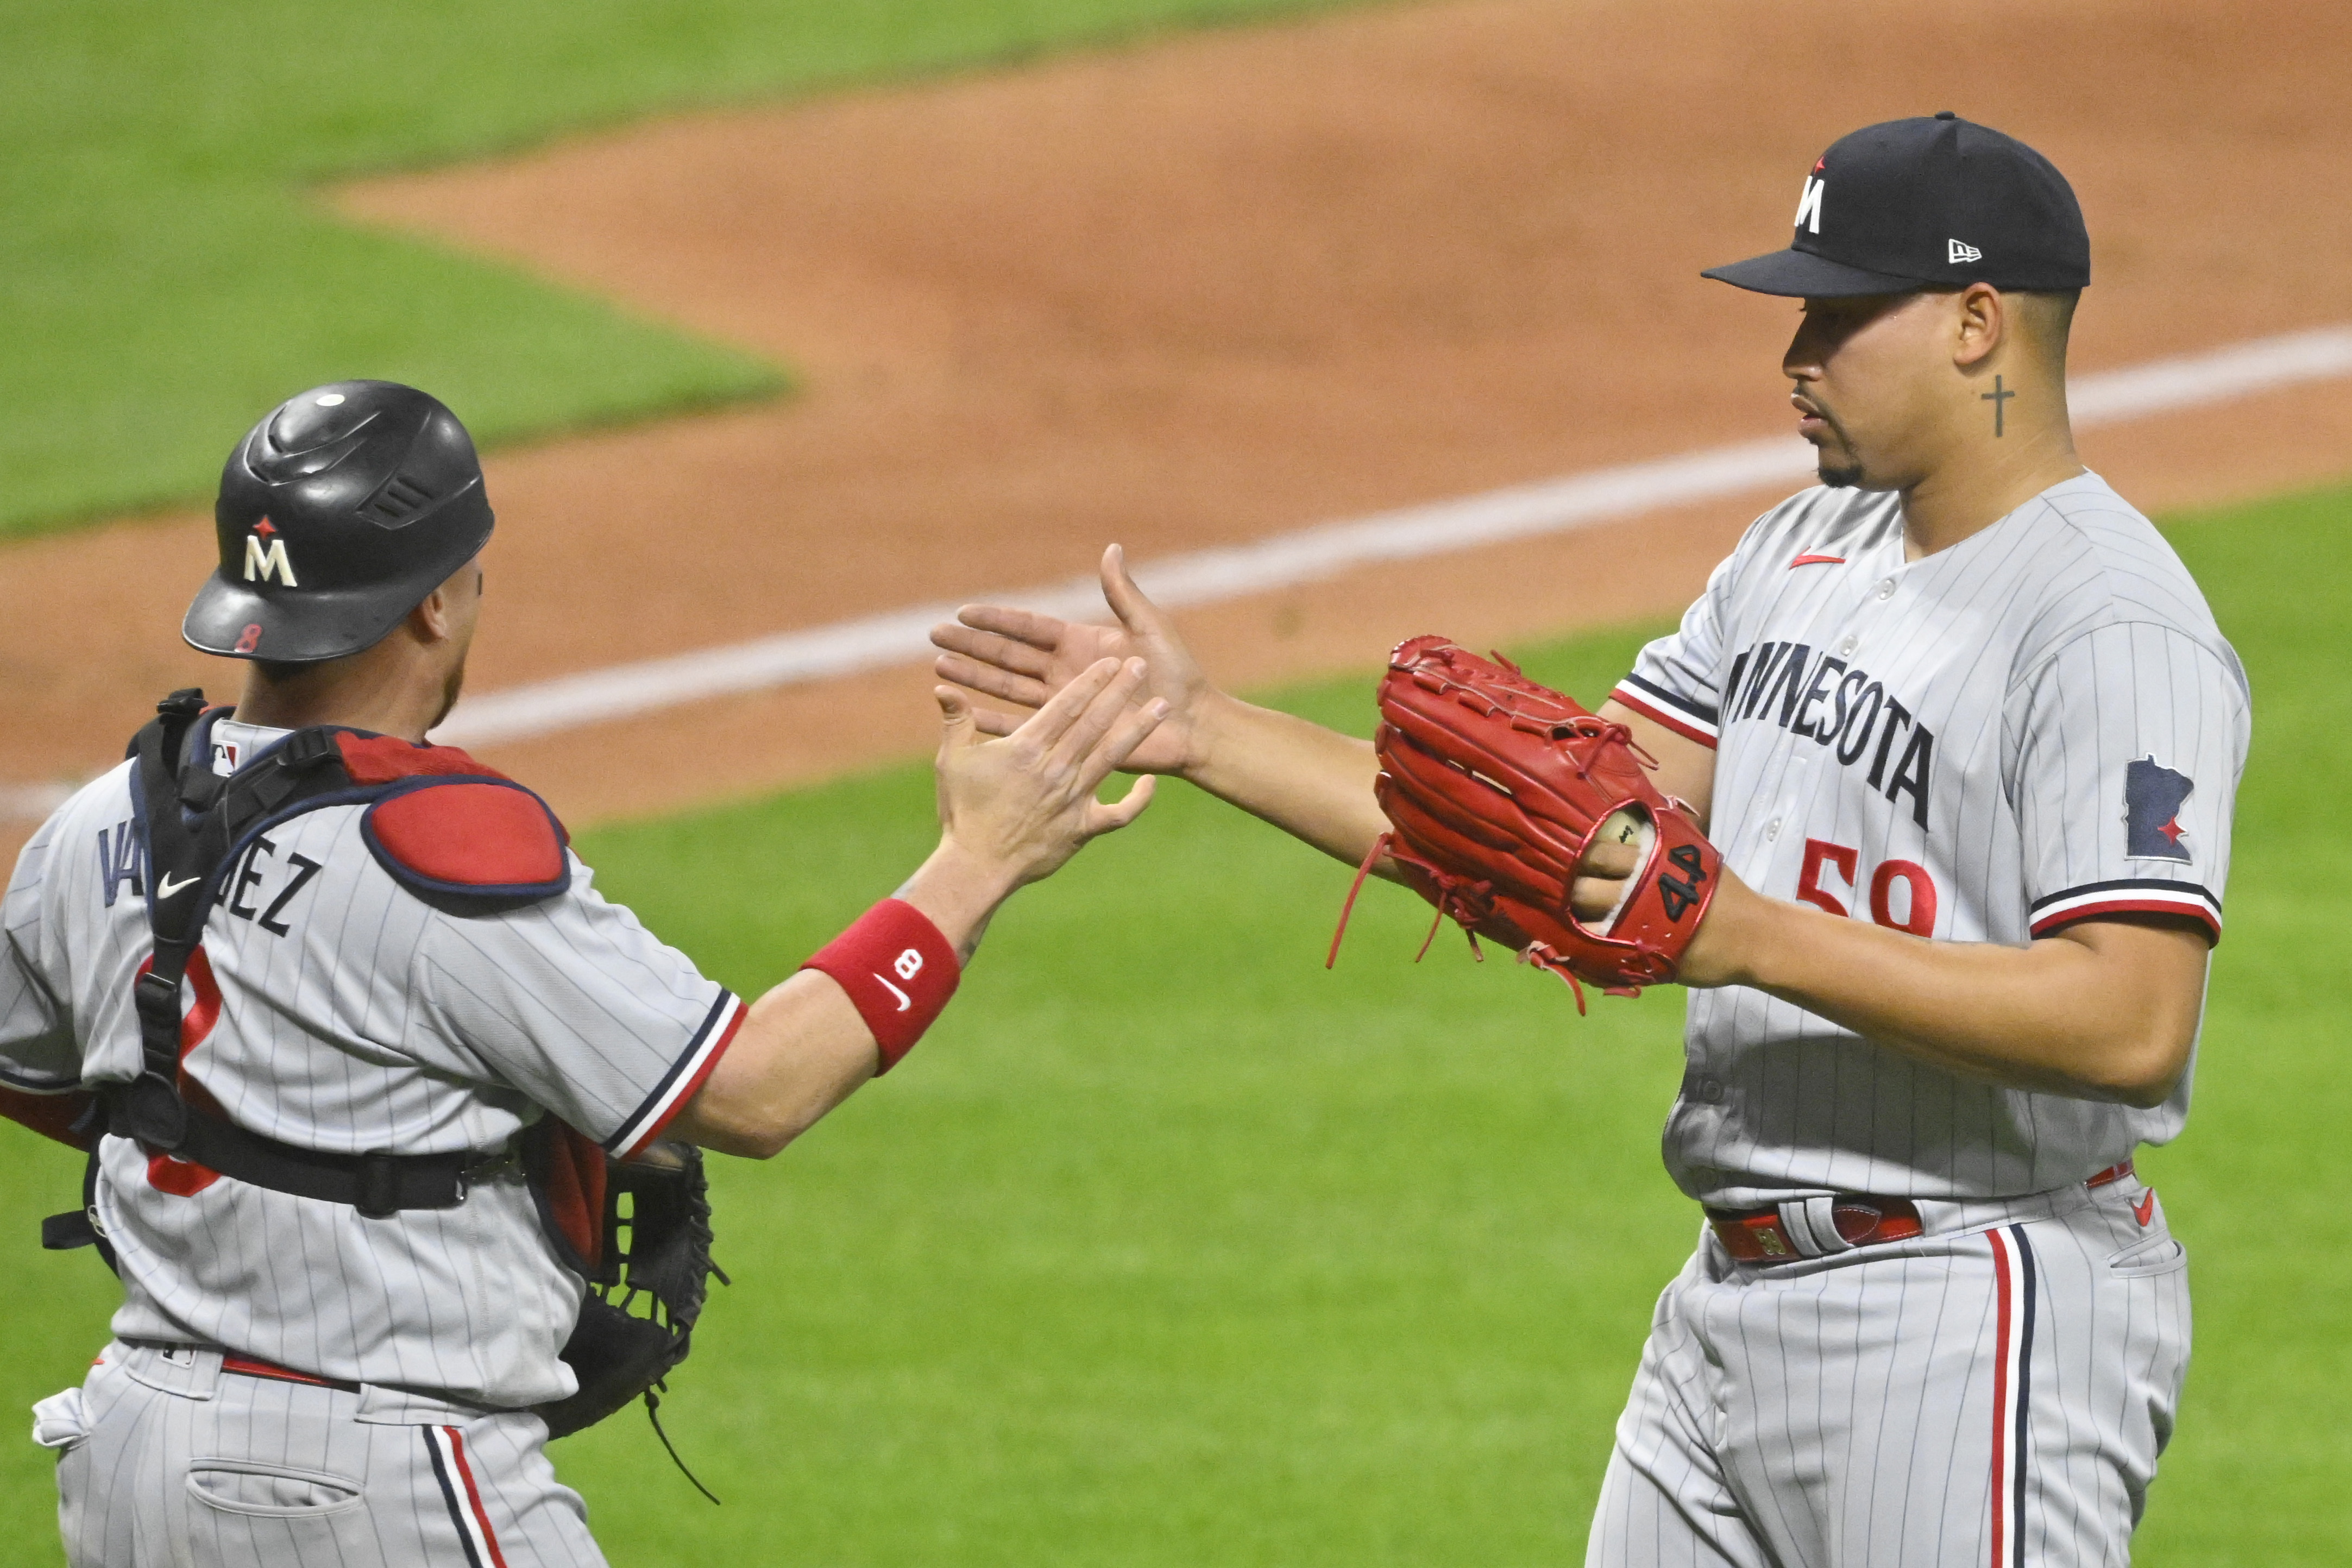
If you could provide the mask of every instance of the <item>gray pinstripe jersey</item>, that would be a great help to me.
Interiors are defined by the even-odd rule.
[[[568,894],[515,912],[467,917],[429,908],[382,870],[360,837],[360,806],[320,808],[268,831],[233,872],[184,988],[184,1064],[189,1078],[238,1124],[289,1144],[338,1153],[493,1151],[547,1112],[624,1155],[646,1143],[698,1083],[740,1019],[741,1004],[594,890],[576,859]],[[122,1338],[207,1343],[330,1377],[437,1390],[499,1407],[530,1405],[569,1393],[573,1383],[556,1356],[576,1317],[583,1285],[559,1263],[519,1176],[485,1179],[457,1208],[368,1219],[351,1208],[251,1187],[107,1138],[99,1212],[121,1259],[126,1299],[112,1325]],[[129,1080],[141,1060],[131,980],[152,946],[144,910],[146,870],[132,836],[129,763],[79,790],[24,849],[5,902],[5,956],[0,956],[0,1080],[23,1090],[62,1092],[85,1080]]]
[[[2187,915],[2220,932],[2232,801],[2248,744],[2250,702],[2243,671],[2184,567],[2153,527],[2095,474],[2063,482],[1957,546],[1906,564],[1895,495],[1812,488],[1760,517],[1674,633],[1649,645],[1614,696],[1717,751],[1710,835],[1736,873],[1761,892],[1943,939],[2021,945],[2083,916],[2130,910]],[[1685,1080],[1664,1135],[1668,1166],[1688,1194],[1741,1207],[1811,1190],[1957,1198],[2018,1196],[2076,1181],[2180,1130],[2190,1090],[2148,1111],[1968,1081],[1883,1048],[1758,990],[1732,988],[1690,994]]]

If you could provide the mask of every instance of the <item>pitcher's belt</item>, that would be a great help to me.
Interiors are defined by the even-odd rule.
[[[1826,1198],[1801,1199],[1766,1208],[1729,1209],[1707,1206],[1705,1211],[1713,1231],[1729,1257],[1742,1262],[1775,1263],[1914,1238],[1923,1234],[1924,1227],[1915,1204],[1907,1198],[1863,1195],[1838,1195]],[[2127,1159],[2091,1176],[2084,1185],[2095,1189],[2133,1175],[2132,1160]],[[1835,1243],[1818,1235],[1823,1220],[1834,1230]]]

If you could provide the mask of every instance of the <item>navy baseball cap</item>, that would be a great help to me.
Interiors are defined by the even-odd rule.
[[[1895,293],[1981,282],[2010,290],[2076,290],[2089,283],[2089,245],[2081,210],[2070,185],[2049,161],[2014,138],[1946,112],[1871,125],[1837,140],[1805,178],[1790,248],[1706,270],[1701,276],[1776,297],[1827,298]]]

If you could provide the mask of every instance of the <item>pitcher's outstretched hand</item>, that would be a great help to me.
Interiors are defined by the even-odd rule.
[[[1049,876],[1090,839],[1130,823],[1150,803],[1155,780],[1141,779],[1115,804],[1097,801],[1095,789],[1151,737],[1169,710],[1164,699],[1141,701],[1149,676],[1145,660],[1103,657],[1067,676],[1025,721],[993,740],[982,735],[976,710],[962,692],[946,685],[935,689],[944,715],[943,735],[935,769],[943,843],[1000,871],[1013,887]]]
[[[973,604],[960,610],[958,620],[933,627],[930,640],[943,651],[934,666],[940,677],[984,695],[1037,710],[1099,660],[1140,657],[1149,662],[1146,695],[1165,704],[1166,716],[1119,764],[1133,772],[1181,774],[1192,760],[1197,711],[1212,690],[1167,614],[1144,595],[1127,572],[1121,546],[1111,545],[1102,557],[1101,574],[1105,600],[1118,620],[1115,626],[1076,622],[1014,607]],[[985,735],[1011,736],[1017,719],[980,709],[973,721]]]

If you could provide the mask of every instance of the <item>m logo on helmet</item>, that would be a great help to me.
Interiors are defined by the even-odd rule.
[[[266,582],[275,578],[288,587],[297,587],[297,580],[283,538],[273,537],[277,531],[265,517],[247,538],[244,567],[244,580]]]
[[[1818,235],[1821,231],[1821,220],[1826,180],[1809,176],[1794,220],[1794,226]]]

